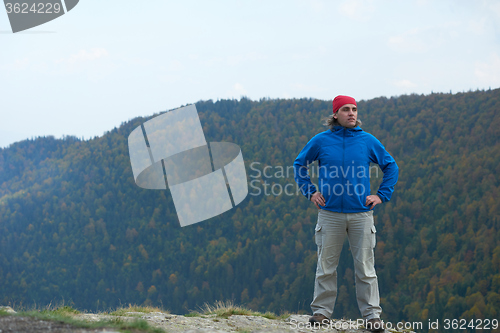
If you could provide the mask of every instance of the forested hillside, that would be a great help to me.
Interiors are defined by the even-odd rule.
[[[128,155],[127,138],[131,131],[147,119],[136,118],[98,138],[86,141],[70,137],[59,140],[48,137],[16,143],[0,151],[0,304],[43,304],[63,300],[80,309],[96,310],[130,303],[158,305],[177,313],[184,313],[206,302],[230,299],[259,311],[310,311],[316,262],[316,249],[313,236],[317,209],[295,190],[291,165],[301,149],[313,135],[326,129],[320,120],[331,113],[331,101],[305,99],[252,101],[244,98],[240,100],[203,101],[196,103],[207,141],[231,141],[241,146],[250,185],[248,197],[236,208],[204,222],[181,228],[168,190],[145,190],[135,186]],[[400,177],[392,200],[375,208],[377,231],[376,262],[385,320],[423,321],[447,318],[498,318],[500,314],[500,210],[499,198],[500,146],[500,89],[454,94],[413,95],[360,101],[358,105],[362,128],[376,136],[394,157],[400,168]],[[339,294],[334,317],[359,318],[354,292],[354,277],[352,260],[346,243],[339,267]],[[372,193],[383,176],[372,172]],[[272,183],[288,186],[289,196]]]

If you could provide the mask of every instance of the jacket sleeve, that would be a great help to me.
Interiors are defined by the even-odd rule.
[[[372,143],[370,151],[370,161],[379,165],[383,173],[383,179],[381,183],[377,192],[377,195],[381,198],[382,202],[386,202],[390,200],[393,192],[394,192],[394,187],[398,179],[399,169],[393,157],[386,151],[385,147],[381,144],[379,140],[372,136]]]
[[[318,159],[319,153],[319,146],[316,141],[314,136],[306,145],[299,154],[295,160],[293,165],[294,169],[294,178],[299,187],[302,194],[309,200],[312,195],[317,191],[316,187],[311,182],[308,171],[309,170],[308,165]]]

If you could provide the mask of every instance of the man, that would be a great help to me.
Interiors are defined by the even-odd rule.
[[[389,201],[398,178],[398,167],[395,161],[376,138],[359,127],[357,104],[353,97],[339,95],[333,101],[333,114],[327,122],[330,129],[313,137],[300,152],[294,163],[295,179],[304,195],[318,207],[318,219],[315,231],[315,239],[318,249],[318,259],[313,300],[311,304],[313,315],[310,319],[311,323],[328,321],[332,314],[337,294],[337,267],[346,233],[354,260],[357,302],[359,308],[368,329],[375,331],[383,331],[383,323],[380,319],[381,311],[377,278],[374,266],[375,228],[373,218],[373,210],[376,205]],[[369,168],[371,162],[379,165],[384,174],[382,182],[375,196],[370,194],[370,185]],[[312,183],[308,174],[308,165],[317,159],[319,163],[318,190]]]

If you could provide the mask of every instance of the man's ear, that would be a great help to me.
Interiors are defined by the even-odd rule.
[[[337,119],[337,112],[333,113],[333,118],[336,119]]]

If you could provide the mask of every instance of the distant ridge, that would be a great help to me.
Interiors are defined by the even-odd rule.
[[[249,179],[262,194],[251,188],[249,195],[237,208],[193,227],[180,229],[169,191],[144,191],[134,184],[127,149],[127,135],[147,118],[136,118],[98,138],[90,140],[42,138],[19,142],[0,150],[0,279],[5,287],[0,289],[0,303],[46,304],[55,300],[73,301],[77,308],[92,310],[117,306],[121,303],[161,305],[181,315],[201,304],[219,299],[232,300],[259,311],[309,312],[316,261],[316,251],[313,239],[316,210],[303,196],[264,195],[264,186],[294,184],[293,175],[280,179],[279,168],[290,166],[300,150],[313,135],[325,129],[320,120],[329,115],[331,102],[311,99],[242,100],[201,101],[196,104],[207,141],[231,141],[241,147]],[[500,89],[454,94],[409,95],[360,101],[358,107],[363,129],[375,135],[395,158],[401,171],[393,199],[376,210],[377,237],[376,261],[385,320],[424,321],[448,318],[497,319],[500,300],[500,208],[499,204],[500,142]],[[334,316],[352,318],[359,316],[355,301],[352,260],[345,245],[338,274],[340,287]],[[381,174],[373,180],[372,191],[381,179]],[[272,179],[264,178],[265,166]]]

